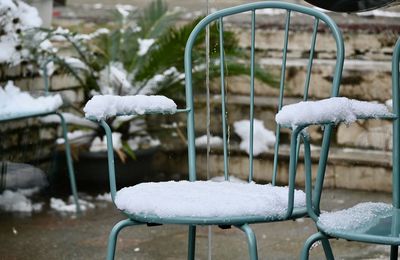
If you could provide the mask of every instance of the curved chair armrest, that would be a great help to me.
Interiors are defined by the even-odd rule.
[[[114,201],[117,190],[116,189],[116,183],[113,146],[112,135],[112,131],[106,120],[111,117],[133,115],[158,114],[173,114],[181,112],[189,112],[191,109],[178,109],[173,100],[163,96],[143,96],[145,95],[127,96],[99,95],[94,97],[88,101],[84,108],[85,116],[89,120],[97,122],[105,131],[107,143],[108,167],[109,174],[110,188],[112,199]]]
[[[342,122],[348,124],[360,119],[373,119],[371,118],[392,119],[397,117],[394,114],[390,113],[385,105],[376,103],[356,100],[343,97],[335,97],[316,101],[304,101],[297,103],[284,106],[276,115],[275,120],[281,126],[294,129],[300,126],[315,125],[337,124]]]
[[[190,109],[177,109],[177,106],[173,100],[161,95],[155,95],[151,96],[141,95],[121,96],[111,95],[97,95],[87,102],[84,108],[85,116],[88,119],[94,121],[100,121],[111,117],[120,116],[134,115],[157,114],[174,114],[178,112],[188,112]]]

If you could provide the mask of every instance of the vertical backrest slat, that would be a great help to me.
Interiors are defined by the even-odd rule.
[[[393,54],[392,63],[392,101],[393,113],[397,116],[393,123],[393,152],[392,156],[393,166],[393,174],[392,187],[393,191],[392,200],[393,207],[400,209],[400,117],[399,119],[400,111],[400,106],[399,73],[400,51],[400,37],[397,41]]]
[[[254,131],[254,80],[255,58],[255,14],[256,16],[255,10],[252,10],[251,21],[251,65],[250,63],[251,68],[250,75],[251,79],[250,84],[250,132],[249,155],[249,175],[248,179],[250,183],[253,179],[253,153]]]
[[[291,11],[287,9],[286,15],[284,41],[281,70],[280,83],[279,97],[278,104],[278,111],[281,110],[283,104],[284,88],[285,79],[286,73],[286,62],[287,54],[288,40],[290,23],[290,19]],[[275,136],[276,136],[274,151],[274,161],[273,165],[272,184],[276,186],[276,182],[278,167],[278,158],[280,139],[280,127],[278,124],[276,127],[276,132]]]
[[[304,87],[304,93],[303,100],[306,101],[307,101],[308,97],[309,87],[311,74],[313,62],[314,54],[315,47],[317,34],[319,22],[319,18],[315,18],[314,22],[312,38],[311,42],[310,53],[309,59],[307,67],[307,72]]]
[[[316,20],[310,20],[314,25],[314,31],[312,35],[310,54],[308,61],[307,75],[304,83],[307,93],[309,87],[313,62],[313,58],[315,54],[316,36],[318,32],[319,23],[324,22],[330,30],[336,44],[336,63],[334,72],[331,92],[331,96],[336,96],[338,95],[344,56],[344,47],[342,37],[340,31],[333,20],[325,14],[313,9],[295,4],[278,1],[265,1],[263,2],[250,3],[220,10],[210,14],[198,23],[189,37],[186,45],[185,56],[185,74],[188,117],[188,141],[190,160],[189,158],[190,179],[194,181],[196,172],[195,169],[195,145],[193,140],[194,136],[194,115],[193,110],[192,75],[191,58],[193,49],[201,30],[205,29],[207,25],[213,22],[219,22],[219,29],[220,57],[220,86],[222,112],[222,123],[224,167],[225,179],[229,179],[229,174],[228,170],[229,164],[229,132],[227,116],[227,94],[225,78],[227,67],[225,63],[224,42],[224,22],[226,17],[247,12],[252,15],[251,48],[251,71],[250,110],[251,131],[253,132],[255,127],[254,123],[256,114],[254,106],[255,92],[254,88],[255,82],[254,78],[258,71],[255,66],[255,25],[256,19],[255,15],[259,9],[275,9],[284,10],[286,13],[284,20],[284,37],[281,62],[282,67],[280,73],[277,79],[280,79],[278,99],[278,111],[282,108],[284,102],[284,98],[286,75],[286,61],[288,52],[289,30],[291,23],[291,16],[293,12],[312,16]],[[323,139],[322,150],[318,167],[317,175],[317,185],[315,191],[320,192],[324,178],[329,141],[331,130],[331,126],[326,126]],[[273,175],[273,184],[276,184],[278,168],[280,143],[284,137],[281,132],[281,126],[277,125],[276,130],[276,139]],[[253,172],[254,168],[253,161],[254,157],[253,150],[257,141],[252,134],[250,142],[254,147],[250,147],[250,165],[249,180],[253,179]],[[320,194],[313,194],[318,204]],[[297,145],[294,153],[297,157]],[[307,67],[306,63],[303,67]]]
[[[222,119],[223,137],[223,141],[224,163],[224,176],[225,180],[229,180],[228,161],[228,143],[226,115],[226,107],[225,84],[225,71],[224,69],[225,65],[224,48],[224,44],[223,33],[224,35],[223,19],[221,16],[219,19],[219,27],[220,59],[220,75],[221,93]]]

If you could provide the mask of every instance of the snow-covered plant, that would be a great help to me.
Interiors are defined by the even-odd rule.
[[[42,22],[41,18],[39,16],[36,8],[32,7],[20,0],[0,0],[0,64],[17,65],[27,58],[29,56],[29,52],[22,44],[22,38],[26,30],[41,26]]]

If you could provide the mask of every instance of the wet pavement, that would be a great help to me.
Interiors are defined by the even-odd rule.
[[[0,259],[105,259],[107,239],[110,230],[115,223],[124,218],[110,202],[92,200],[97,206],[93,209],[89,209],[80,216],[76,216],[72,214],[62,214],[53,210],[48,207],[49,197],[42,195],[34,200],[47,202],[42,211],[28,215],[0,212]],[[168,225],[151,227],[143,226],[126,228],[120,234],[117,246],[116,259],[186,259],[187,245],[187,230],[186,226]],[[302,219],[295,221],[251,225],[257,236],[259,259],[298,259],[303,243],[308,236],[315,232],[315,227],[310,219]],[[236,229],[222,230],[213,226],[212,231],[212,259],[247,259],[247,247],[244,235]],[[332,245],[336,259],[388,259],[389,247],[365,244],[340,240],[333,240]],[[327,210],[344,208],[362,201],[390,201],[390,195],[382,193],[347,191],[349,190],[329,190],[323,198],[323,209]],[[207,227],[198,228],[196,247],[196,259],[207,259],[208,251]],[[311,259],[324,259],[323,252],[320,245],[311,251]]]

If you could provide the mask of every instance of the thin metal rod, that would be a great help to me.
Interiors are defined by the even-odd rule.
[[[288,47],[288,39],[290,23],[290,14],[291,14],[290,10],[287,10],[285,27],[284,42],[282,58],[281,72],[280,83],[279,102],[278,103],[278,111],[281,110],[283,104],[284,88],[285,79],[286,71],[287,47]],[[274,150],[274,162],[273,166],[272,185],[276,185],[277,174],[278,168],[278,156],[279,152],[280,136],[280,125],[277,125],[276,130],[276,140]]]
[[[251,72],[250,78],[251,76],[250,87],[250,133],[249,154],[249,182],[252,182],[253,178],[253,158],[254,126],[254,78],[255,56],[255,14],[256,16],[255,10],[252,10],[251,23]]]
[[[310,54],[308,63],[307,70],[306,78],[304,88],[304,94],[303,98],[305,102],[308,98],[309,87],[311,74],[312,67],[313,63],[314,53],[316,41],[318,27],[319,23],[319,19],[317,18],[315,18],[314,22],[312,39],[311,41]]]
[[[229,180],[228,157],[228,144],[227,131],[226,112],[226,108],[225,85],[225,73],[224,68],[225,64],[224,51],[224,42],[223,35],[224,31],[223,26],[223,19],[221,16],[219,19],[219,32],[220,54],[220,70],[221,90],[221,94],[222,116],[223,135],[224,165],[224,174],[225,180]]]
[[[112,137],[112,132],[108,124],[103,120],[100,120],[100,125],[104,128],[106,136],[107,144],[108,165],[109,176],[110,190],[113,203],[115,201],[116,189],[115,164],[114,166],[114,155]]]
[[[392,184],[393,195],[392,200],[393,207],[400,209],[400,121],[399,117],[400,113],[399,82],[399,71],[400,49],[400,39],[398,39],[394,50],[392,62],[392,94],[393,100],[392,104],[393,108],[393,112],[397,117],[393,123],[393,150],[392,159],[393,163]]]
[[[68,139],[68,131],[66,122],[64,116],[60,113],[56,112],[55,114],[59,116],[62,129],[62,131],[64,142],[65,151],[67,166],[70,183],[71,190],[76,207],[77,213],[81,213],[81,209],[79,201],[76,183],[73,164],[71,153],[70,145]]]

